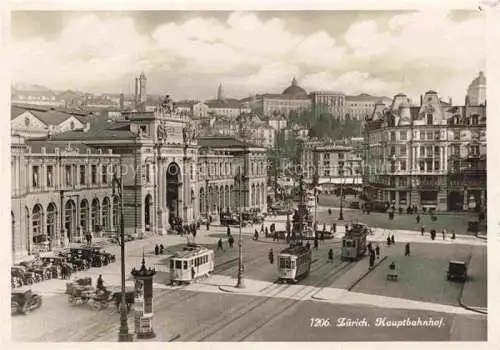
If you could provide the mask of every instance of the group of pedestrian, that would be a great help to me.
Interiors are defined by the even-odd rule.
[[[367,246],[369,254],[369,264],[370,268],[373,268],[375,264],[375,260],[380,258],[380,247],[378,243],[377,244],[375,248],[373,248],[372,242],[369,242]]]
[[[390,235],[389,235],[386,240],[387,241],[387,245],[390,246],[391,244],[394,245],[395,243],[395,238],[394,234]]]
[[[437,234],[435,229],[431,229],[429,233],[430,233],[430,236],[431,240],[435,240]],[[442,236],[443,240],[446,240],[447,233],[446,229],[443,228],[442,232]],[[452,231],[451,235],[451,239],[453,240],[456,239],[456,235],[455,231]],[[425,228],[423,224],[421,227],[421,236],[424,236],[425,230]]]
[[[163,254],[165,249],[163,245],[164,244],[157,245],[159,244],[156,244],[154,250],[155,255]]]
[[[224,245],[223,247],[223,242],[222,238],[219,238],[217,245],[217,251],[221,250],[224,252],[225,252]],[[229,248],[233,248],[234,242],[234,238],[229,232],[228,238],[228,242]]]

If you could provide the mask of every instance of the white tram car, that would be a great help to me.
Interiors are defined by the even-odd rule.
[[[214,259],[214,251],[198,245],[187,244],[189,245],[182,250],[170,258],[170,277],[172,285],[190,283],[198,278],[202,276],[207,276],[214,271],[215,262]]]
[[[343,260],[357,260],[365,255],[367,250],[367,236],[370,230],[368,226],[364,224],[358,223],[353,223],[350,229],[347,231],[342,239],[341,258]]]
[[[291,247],[285,249],[278,253],[278,258],[279,282],[291,282],[296,283],[300,279],[304,277],[309,273],[311,264],[312,256],[311,249],[304,246],[300,246],[296,247]]]

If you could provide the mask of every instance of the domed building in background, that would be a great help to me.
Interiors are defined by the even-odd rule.
[[[255,111],[264,116],[271,116],[274,114],[280,114],[288,117],[292,111],[298,112],[310,110],[311,106],[311,100],[305,90],[299,86],[295,76],[292,80],[291,85],[284,90],[281,94],[264,94],[256,96]]]
[[[487,97],[486,96],[486,78],[482,70],[477,77],[471,82],[468,88],[466,96],[466,105],[476,106],[485,105]]]
[[[294,77],[292,81],[290,86],[285,89],[282,93],[282,95],[302,96],[306,96],[307,98],[307,94],[306,90],[299,86],[295,77]]]

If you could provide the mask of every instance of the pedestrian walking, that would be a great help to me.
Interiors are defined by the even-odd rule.
[[[159,248],[158,244],[156,244],[154,250],[155,255],[158,255],[159,253]]]
[[[425,228],[423,224],[421,227],[421,236],[423,236],[425,231]]]
[[[455,231],[452,231],[452,235],[451,239],[453,240],[457,238],[456,237]]]
[[[442,236],[444,241],[446,238],[446,229],[443,229],[442,232]]]
[[[209,231],[210,227],[210,223],[211,222],[207,221],[206,226],[206,230]]]
[[[410,245],[408,242],[405,246],[405,256],[410,256]]]
[[[328,262],[334,263],[333,262],[333,250],[331,247],[328,252]]]
[[[421,219],[419,214],[418,216],[417,214],[416,219],[417,224],[419,224]]]
[[[377,245],[375,249],[376,255],[378,260],[379,257],[380,259],[380,247],[377,243]]]
[[[231,230],[228,224],[227,229],[227,236],[230,237],[231,235]]]
[[[100,274],[97,280],[96,285],[96,289],[98,290],[102,290],[104,288],[103,285],[103,279],[101,274]]]
[[[234,243],[234,239],[232,235],[230,235],[228,241],[230,249],[231,248],[232,248]]]
[[[221,237],[218,241],[217,251],[221,250],[224,251],[223,247],[223,243]]]
[[[194,281],[196,276],[196,272],[194,266],[192,266],[191,269],[191,273],[192,281]]]
[[[315,250],[318,250],[319,243],[317,238],[315,238],[314,241],[314,246]]]
[[[372,244],[370,241],[367,246],[369,252],[371,252],[373,250],[372,245]]]
[[[369,261],[369,268],[372,269],[374,268],[375,256],[374,254],[370,254]]]
[[[268,256],[270,264],[273,264],[274,262],[274,256],[272,248],[271,248],[269,252],[269,255]]]
[[[433,228],[430,233],[432,241],[433,240],[435,240],[436,234],[436,232]]]
[[[160,244],[160,252],[159,250],[160,254],[163,254],[164,250],[164,248],[163,244]]]
[[[391,238],[391,242],[394,246],[395,242],[395,238],[394,234],[392,234]]]
[[[390,246],[391,244],[391,238],[389,235],[387,238],[387,245]]]

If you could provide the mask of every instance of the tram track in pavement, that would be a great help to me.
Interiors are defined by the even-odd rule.
[[[250,336],[266,325],[274,320],[287,310],[290,309],[306,298],[310,297],[318,292],[317,289],[326,286],[332,282],[332,278],[336,277],[342,273],[347,271],[354,266],[354,262],[345,262],[340,264],[338,268],[333,271],[333,273],[322,279],[313,285],[313,288],[306,293],[306,295],[298,299],[293,298],[291,299],[285,299],[280,302],[279,305],[273,307],[273,312],[270,317],[261,318],[261,322],[260,320],[255,327],[254,325],[251,330],[244,333],[244,335],[236,339],[236,341],[243,341]],[[297,295],[303,292],[307,287],[295,292],[293,296]],[[278,309],[278,311],[274,311],[274,310]]]
[[[291,295],[283,298],[279,298],[279,294],[291,287],[293,285],[285,284],[274,284],[265,289],[265,293],[252,302],[246,304],[242,308],[238,305],[228,310],[219,316],[216,320],[212,320],[208,326],[205,326],[178,338],[182,341],[202,341],[207,340],[222,330],[226,329],[226,327],[230,327],[253,311],[263,306],[272,300],[280,299],[284,299],[279,305],[287,304],[285,309],[296,304],[308,296],[308,294],[318,292],[314,289],[324,284],[329,283],[331,279],[343,271],[349,266],[353,266],[351,262],[342,263],[331,273],[327,274],[327,276],[312,284],[308,285],[304,285]],[[314,272],[328,272],[332,265],[326,261],[321,264],[311,264],[314,266]],[[306,291],[305,295],[300,296],[297,300],[290,301],[288,298],[293,298],[297,297],[304,292]],[[241,326],[233,334],[241,333]],[[264,325],[259,325],[257,329],[252,328],[252,333]],[[280,307],[279,314],[285,310]],[[270,319],[266,317],[265,322],[267,323]],[[229,341],[230,339],[224,339],[222,341]],[[276,317],[273,312],[272,318]],[[311,277],[307,275],[306,279]]]

